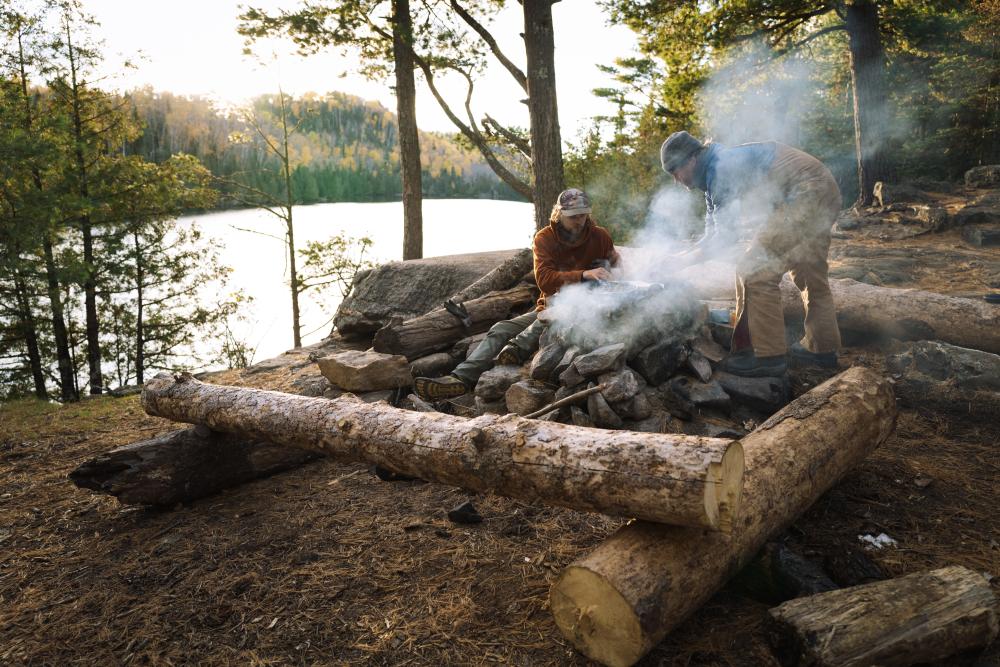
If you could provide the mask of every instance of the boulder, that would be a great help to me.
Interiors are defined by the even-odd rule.
[[[559,383],[565,386],[576,386],[584,382],[585,380],[584,376],[579,373],[574,363],[569,365],[558,377]]]
[[[570,346],[566,351],[551,373],[550,377],[558,377],[569,368],[575,358],[579,354],[580,350],[577,346]]]
[[[738,376],[723,372],[717,372],[714,377],[725,391],[731,398],[733,402],[741,403],[771,415],[790,401],[790,388],[787,378],[769,377],[751,378]]]
[[[613,409],[621,418],[636,421],[640,421],[651,416],[653,412],[651,404],[644,393],[638,393],[628,399],[610,404]]]
[[[410,372],[413,377],[437,377],[445,375],[451,372],[458,364],[458,360],[447,352],[438,352],[417,359],[410,363]]]
[[[525,379],[512,384],[505,393],[506,411],[520,415],[528,415],[553,402],[554,390],[540,381],[529,379]]]
[[[591,377],[612,371],[617,371],[622,369],[625,363],[626,346],[623,342],[600,347],[588,353],[577,356],[573,361],[573,365],[579,374],[585,377]]]
[[[963,229],[962,236],[965,241],[976,247],[992,247],[1000,245],[1000,229],[975,226],[971,226]]]
[[[598,383],[605,385],[601,392],[606,400],[610,403],[625,401],[636,395],[642,387],[640,377],[630,368],[626,367],[619,371],[601,374],[598,378]]]
[[[686,348],[678,343],[670,341],[661,341],[642,350],[632,359],[630,365],[643,376],[650,385],[660,385],[670,378],[685,359],[687,354]]]
[[[595,425],[599,427],[615,429],[620,429],[623,424],[621,419],[609,405],[599,391],[589,395],[587,400],[588,414]]]
[[[441,306],[443,301],[489,272],[519,251],[509,250],[447,256],[387,263],[357,278],[348,297],[341,303],[334,318],[334,326],[344,337],[372,334],[387,323],[394,316],[407,320]]]
[[[553,372],[560,363],[566,352],[566,348],[557,343],[552,343],[540,348],[533,358],[529,368],[529,375],[532,379],[539,380],[547,380],[552,376]]]
[[[976,204],[966,206],[956,212],[951,218],[953,226],[958,227],[964,227],[970,225],[995,225],[1000,224],[1000,206],[991,204]]]
[[[367,392],[409,386],[413,380],[405,356],[380,353],[369,351],[359,351],[347,350],[317,359],[321,373],[333,384],[345,390],[353,392]]]
[[[984,187],[995,187],[1000,185],[1000,165],[985,165],[972,168],[966,171],[964,176],[965,184],[969,187],[981,188]]]
[[[961,390],[1000,392],[1000,355],[956,346],[936,341],[925,340],[905,344],[902,350],[886,359],[889,370],[911,385],[922,386],[928,391],[932,391],[935,384],[944,383]]]
[[[484,372],[479,378],[474,391],[476,397],[488,402],[498,401],[502,403],[506,392],[510,386],[524,378],[523,368],[518,366],[505,365],[495,367]]]
[[[712,367],[708,360],[700,353],[696,351],[691,351],[687,356],[684,363],[684,367],[702,382],[709,382],[712,375]]]
[[[684,376],[678,376],[671,381],[670,385],[672,390],[679,396],[699,409],[717,409],[728,411],[731,406],[730,396],[717,381],[704,382],[696,381]]]

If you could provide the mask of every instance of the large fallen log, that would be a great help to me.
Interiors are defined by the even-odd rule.
[[[295,449],[234,435],[214,432],[204,429],[189,428],[114,449],[85,462],[69,473],[69,477],[77,487],[90,489],[116,496],[121,503],[169,506],[207,496],[226,488],[268,476],[300,465],[319,457],[318,453]]]
[[[967,650],[984,647],[997,638],[1000,621],[1000,605],[984,575],[960,566],[951,566],[936,570],[787,601],[769,612],[774,620],[769,633],[783,664],[823,667],[858,667],[870,665],[896,666],[935,662]]]
[[[795,400],[742,440],[746,459],[745,487],[741,507],[729,534],[635,522],[622,528],[589,554],[569,565],[551,589],[551,608],[560,631],[584,654],[607,665],[632,665],[671,630],[707,600],[758,552],[767,539],[787,526],[892,432],[897,411],[889,382],[867,369],[855,366]]]
[[[322,453],[344,459],[372,463],[406,475],[480,491],[492,490],[502,495],[650,521],[728,529],[733,512],[738,507],[742,483],[743,457],[741,445],[729,440],[691,436],[619,432],[598,434],[593,429],[527,419],[511,415],[465,419],[440,413],[413,412],[378,404],[366,404],[348,396],[327,400],[254,389],[204,384],[187,375],[175,378],[162,373],[145,384],[141,403],[149,414]]]
[[[524,248],[479,279],[452,296],[451,300],[457,303],[461,303],[482,297],[490,292],[508,289],[512,287],[527,273],[532,270],[533,262],[533,254],[531,248]]]
[[[391,321],[376,332],[373,343],[374,350],[378,352],[405,355],[410,361],[436,351],[448,348],[462,337],[485,331],[496,322],[508,318],[512,313],[525,310],[537,296],[535,288],[525,283],[511,289],[493,293],[464,303],[472,323],[470,327],[465,327],[458,317],[444,309],[440,308],[405,322]]]
[[[902,340],[938,340],[964,347],[1000,354],[1000,329],[997,325],[1000,308],[983,300],[955,297],[914,289],[900,289],[875,286],[848,279],[831,279],[830,283],[836,305],[838,322],[842,330],[862,333],[874,337],[890,337]],[[802,321],[803,307],[801,294],[791,281],[787,279],[782,282],[782,300],[786,318]]]

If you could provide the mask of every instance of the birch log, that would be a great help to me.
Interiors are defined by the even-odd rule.
[[[728,530],[742,490],[743,454],[739,442],[692,436],[600,431],[575,426],[531,420],[512,415],[486,415],[471,420],[444,414],[407,411],[380,404],[368,404],[347,396],[329,400],[254,389],[204,384],[187,375],[175,378],[162,373],[145,384],[141,403],[149,414],[339,457],[379,465],[398,473],[478,491],[491,490],[502,495],[580,509],[659,522]]]
[[[795,400],[742,440],[746,459],[745,487],[740,511],[734,520],[731,534],[635,522],[622,528],[589,554],[568,566],[550,590],[550,605],[560,631],[585,655],[607,665],[633,665],[671,630],[705,602],[762,547],[768,538],[786,527],[892,432],[897,411],[889,382],[867,369],[855,366]]]
[[[85,462],[68,475],[77,487],[91,489],[117,497],[121,503],[169,506],[207,496],[226,488],[268,476],[303,464],[319,457],[316,453],[292,449],[269,443],[237,436],[207,431],[202,435],[193,427],[114,449]]]
[[[883,581],[791,600],[771,610],[774,621],[769,633],[783,664],[828,667],[898,666],[935,662],[967,650],[985,647],[997,637],[1000,607],[986,577],[965,567],[952,566]]]
[[[1000,317],[1000,307],[982,300],[955,297],[914,289],[900,289],[875,286],[847,279],[831,279],[830,284],[836,305],[838,322],[843,330],[854,331],[876,336],[896,338],[902,340],[938,340],[964,347],[1000,354],[1000,328],[996,325]],[[801,294],[791,281],[786,279],[781,284],[783,306],[786,317],[801,320],[804,312]]]
[[[376,332],[373,342],[373,349],[378,352],[405,355],[409,361],[449,347],[455,342],[468,335],[485,331],[496,322],[506,319],[514,312],[525,310],[536,299],[537,291],[533,286],[522,284],[508,290],[497,292],[466,302],[465,306],[472,321],[471,328],[465,328],[459,318],[442,308],[438,309],[404,322],[390,322]]]

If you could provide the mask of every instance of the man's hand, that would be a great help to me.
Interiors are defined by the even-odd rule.
[[[610,280],[612,276],[611,272],[603,267],[600,267],[584,271],[581,278],[585,281],[592,280]]]

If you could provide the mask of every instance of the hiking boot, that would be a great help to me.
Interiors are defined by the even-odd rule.
[[[514,365],[519,366],[523,364],[520,349],[513,345],[509,344],[502,348],[501,350],[494,360],[497,365]]]
[[[810,366],[833,369],[838,368],[837,352],[817,353],[811,352],[798,343],[795,343],[790,346],[788,356],[794,365],[803,366]]]
[[[415,377],[413,388],[418,397],[426,401],[438,401],[458,397],[468,393],[469,389],[463,381],[454,375],[450,375],[437,378]]]
[[[751,352],[728,356],[722,363],[722,370],[731,374],[743,377],[780,377],[785,375],[787,371],[787,364],[784,356],[758,357]]]

